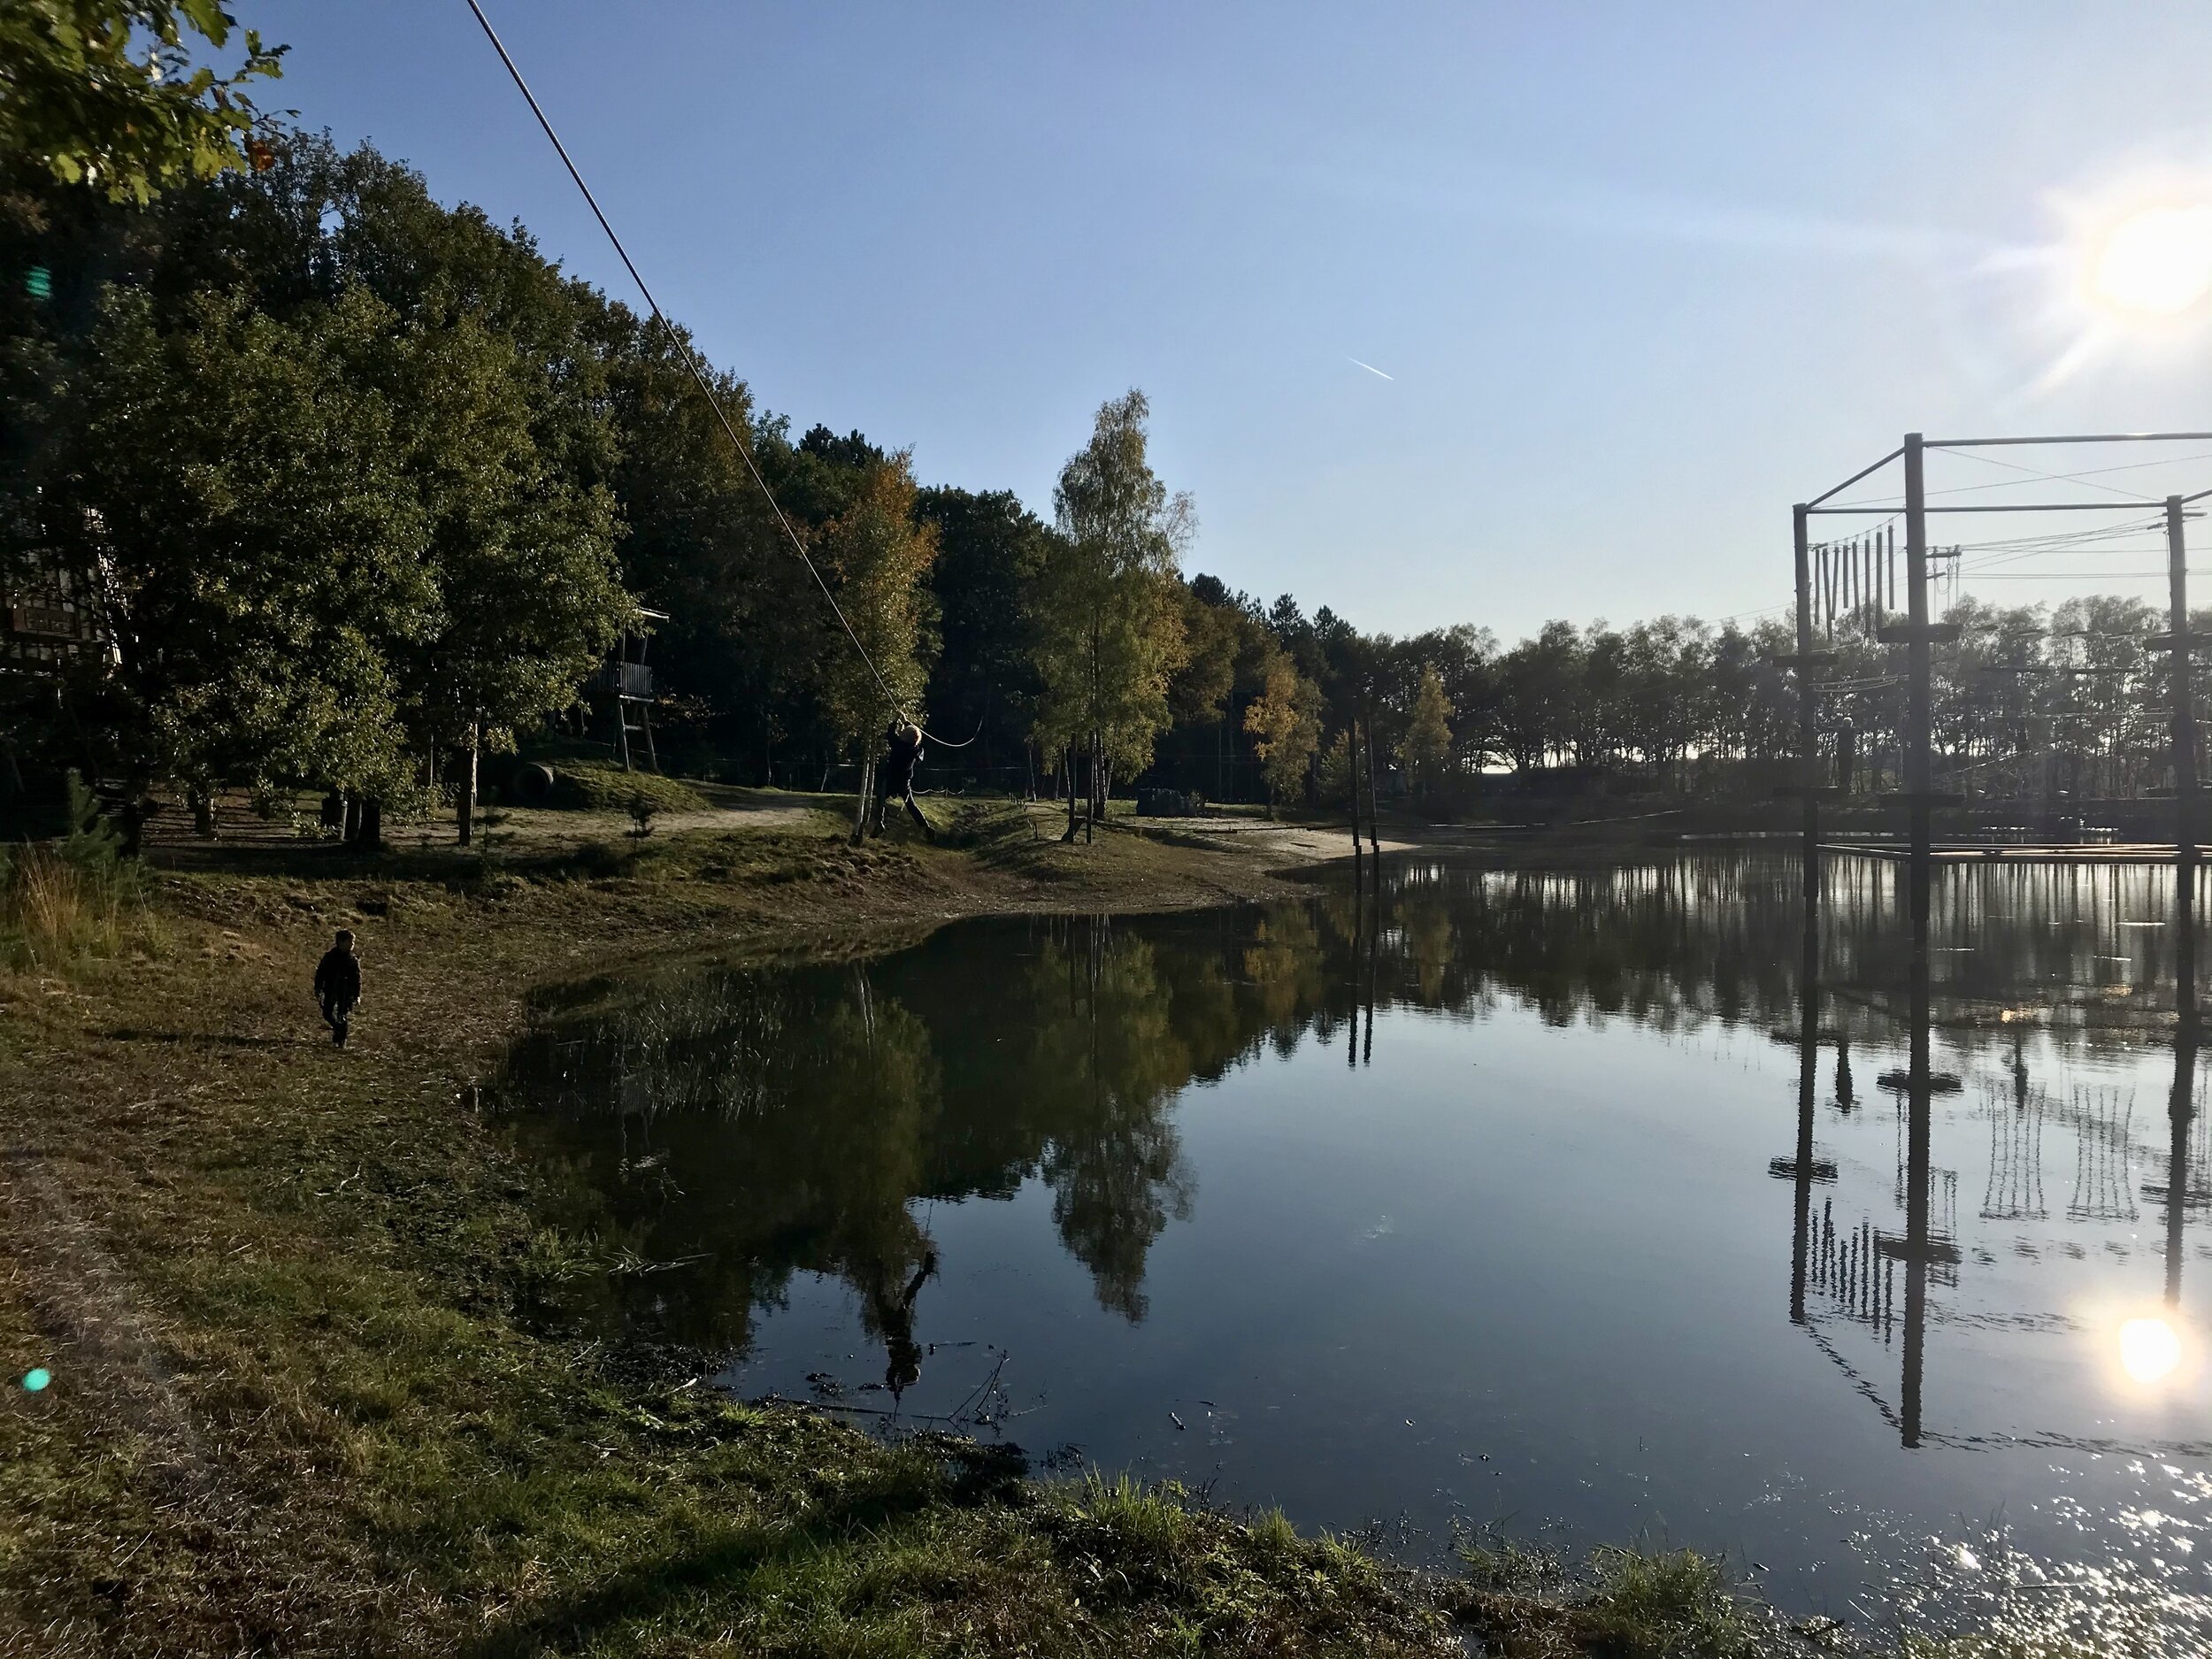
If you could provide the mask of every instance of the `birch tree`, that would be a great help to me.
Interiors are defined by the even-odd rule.
[[[1088,804],[1081,820],[1087,839],[1104,810],[1114,774],[1140,772],[1150,759],[1155,740],[1170,725],[1169,683],[1187,651],[1179,587],[1179,557],[1191,535],[1194,511],[1187,495],[1171,495],[1148,461],[1147,400],[1135,389],[1101,406],[1090,442],[1064,465],[1054,494],[1058,537],[1039,576],[1037,609],[1038,662],[1041,688],[1036,732],[1043,746],[1062,754],[1068,789],[1067,841],[1079,828],[1074,788],[1079,767],[1087,780]]]

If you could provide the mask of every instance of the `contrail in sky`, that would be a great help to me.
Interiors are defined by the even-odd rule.
[[[1348,360],[1370,373],[1387,380],[1394,381],[1394,377],[1356,357],[1348,357]]]

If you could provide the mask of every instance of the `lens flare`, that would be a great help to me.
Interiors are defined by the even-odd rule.
[[[2173,317],[2191,309],[2212,293],[2212,205],[2148,209],[2122,220],[2107,234],[2094,256],[2090,284],[2096,299],[2115,311],[2159,317]]]
[[[2152,1383],[2162,1379],[2174,1371],[2181,1359],[2181,1341],[2173,1328],[2163,1319],[2147,1317],[2128,1320],[2118,1331],[2121,1364],[2130,1378],[2138,1383]]]

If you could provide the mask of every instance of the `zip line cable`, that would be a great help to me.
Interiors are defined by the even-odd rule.
[[[684,364],[765,500],[792,548],[812,577],[850,643],[887,698],[896,707],[902,701],[886,680],[837,602],[833,593],[757,466],[750,448],[718,397],[695,351],[660,305],[478,0],[465,0],[472,12],[657,320]],[[951,743],[924,732],[941,747],[964,748],[976,741],[972,736],[966,743]]]

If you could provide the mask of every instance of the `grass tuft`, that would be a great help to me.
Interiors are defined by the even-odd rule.
[[[1721,1559],[1688,1549],[1663,1550],[1609,1547],[1596,1550],[1578,1571],[1570,1570],[1555,1553],[1508,1539],[1463,1541],[1458,1551],[1466,1573],[1440,1598],[1456,1621],[1480,1634],[1487,1647],[1509,1659],[1565,1659],[1595,1653],[1615,1659],[1740,1659],[1756,1650],[1763,1625],[1732,1588]]]
[[[558,768],[550,803],[572,809],[632,811],[634,803],[643,801],[653,811],[684,812],[704,810],[711,804],[697,788],[682,780],[657,774],[626,771],[611,765],[569,761]]]

